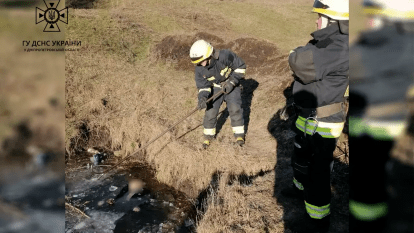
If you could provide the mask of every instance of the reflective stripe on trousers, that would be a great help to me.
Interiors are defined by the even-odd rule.
[[[329,215],[330,213],[330,204],[328,204],[324,206],[318,206],[312,205],[308,203],[305,201],[306,210],[308,214],[309,214],[311,218],[317,219],[321,219]]]
[[[337,123],[332,123],[316,121],[310,119],[306,121],[304,117],[299,116],[296,122],[296,127],[303,132],[305,132],[305,122],[306,122],[306,133],[310,135],[312,135],[314,132],[319,134],[324,138],[338,138],[340,135],[344,127],[345,122]]]
[[[349,209],[351,214],[357,219],[363,221],[373,221],[382,217],[386,215],[388,211],[388,207],[386,203],[385,202],[374,204],[369,204],[358,202],[350,199],[349,204]]]
[[[215,128],[207,129],[209,128],[204,128],[204,132],[203,130],[204,135],[214,136],[216,133],[216,129]]]
[[[300,190],[304,190],[304,188],[302,184],[298,181],[295,179],[295,178],[294,176],[293,181],[294,185]]]
[[[237,127],[232,127],[233,133],[236,134],[244,134],[244,126],[235,126]]]

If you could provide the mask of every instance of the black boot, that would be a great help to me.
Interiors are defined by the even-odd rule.
[[[204,149],[207,149],[210,145],[211,142],[214,138],[214,136],[208,135],[204,135],[205,140],[204,140],[202,145]]]
[[[243,146],[245,143],[244,137],[238,137],[237,136],[236,141],[239,146]]]
[[[298,189],[296,186],[292,185],[286,188],[282,189],[281,194],[286,197],[298,199],[304,200],[304,193],[303,191]]]
[[[289,224],[288,224],[287,228],[291,230],[295,233],[329,233],[330,217],[329,215],[321,219],[314,219],[310,217],[306,212],[304,215],[299,217]]]
[[[207,149],[208,148],[210,144],[210,140],[204,140],[203,144],[202,145],[204,149]]]

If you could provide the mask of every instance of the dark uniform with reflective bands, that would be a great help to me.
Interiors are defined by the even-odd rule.
[[[222,90],[221,84],[226,80],[232,83],[235,87],[229,94],[223,95],[208,103],[204,119],[204,134],[208,140],[215,136],[216,132],[217,114],[218,116],[219,109],[223,101],[226,101],[231,120],[232,127],[235,137],[244,137],[244,124],[241,95],[240,80],[244,78],[246,66],[243,60],[230,50],[215,50],[208,66],[196,66],[195,71],[195,77],[196,85],[199,91],[198,99],[211,96]]]
[[[409,86],[413,83],[414,73],[414,58],[413,54],[414,42],[414,24],[400,23],[398,24],[387,24],[380,29],[363,33],[356,44],[350,50],[351,65],[350,80],[350,102],[349,119],[350,127],[349,131],[350,159],[350,211],[351,215],[350,222],[350,232],[383,232],[385,227],[387,212],[393,210],[391,217],[398,216],[398,224],[385,232],[413,232],[413,210],[414,206],[413,191],[413,164],[407,166],[395,160],[389,168],[391,173],[387,175],[386,164],[389,159],[389,155],[396,138],[404,133],[406,126],[408,111],[406,100],[406,94]],[[394,200],[400,200],[399,206],[395,205],[390,209],[387,203],[386,183],[387,177],[401,184],[393,187]],[[414,143],[408,151],[413,151]],[[409,160],[413,161],[412,152]]]
[[[344,98],[347,94],[349,64],[348,47],[348,21],[338,21],[325,28],[312,33],[313,38],[306,46],[297,48],[289,54],[289,64],[294,74],[295,81],[293,88],[294,103],[299,111],[297,120],[294,127],[297,134],[295,138],[294,147],[295,152],[292,158],[292,165],[294,172],[294,185],[305,192],[305,204],[307,212],[311,218],[319,220],[323,219],[329,221],[331,192],[330,185],[330,167],[333,160],[333,152],[336,147],[336,142],[342,131],[345,123]]]

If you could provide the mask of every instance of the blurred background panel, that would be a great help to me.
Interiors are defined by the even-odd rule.
[[[350,232],[414,232],[414,166],[414,93],[413,89],[414,73],[414,2],[409,0],[392,1],[388,0],[350,0],[351,21],[350,26],[350,75],[349,144],[352,155],[350,159]]]
[[[0,0],[0,7],[0,232],[64,232],[64,132],[64,93],[64,83],[65,52],[37,51],[26,52],[25,49],[48,48],[53,46],[32,46],[34,41],[60,41],[65,39],[64,24],[59,22],[60,32],[44,32],[45,22],[36,24],[35,14],[36,8],[47,9],[43,1],[36,1],[24,0],[16,1]],[[59,9],[64,8],[65,2],[60,0]],[[29,46],[24,46],[23,41],[30,41]]]

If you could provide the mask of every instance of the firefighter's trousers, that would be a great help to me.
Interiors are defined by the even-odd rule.
[[[304,133],[298,130],[294,144],[294,154],[291,161],[294,173],[294,183],[297,188],[304,191],[305,195],[305,204],[307,212],[312,219],[321,219],[327,217],[330,213],[330,207],[331,191],[330,180],[331,164],[333,161],[333,153],[336,147],[337,138],[324,138],[317,132],[312,135],[307,134],[305,137]]]
[[[376,140],[368,136],[360,137],[349,137],[350,153],[350,162],[350,232],[381,232],[387,222],[385,220],[387,212],[386,169],[386,163],[389,158],[389,154],[393,145],[393,141]]]
[[[215,99],[207,104],[207,108],[206,110],[203,124],[204,128],[204,135],[207,137],[215,136],[216,132],[217,117],[219,112],[220,107],[225,100],[229,113],[231,120],[231,124],[233,131],[235,137],[244,137],[244,124],[242,104],[241,94],[241,90],[240,86],[236,86],[229,94],[224,94]],[[218,87],[214,87],[212,91],[211,96],[222,90]]]

